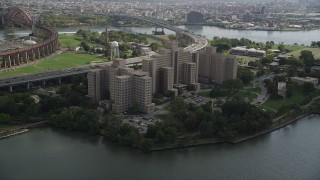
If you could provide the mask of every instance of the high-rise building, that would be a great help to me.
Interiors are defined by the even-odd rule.
[[[98,101],[102,99],[106,99],[109,91],[110,97],[110,104],[111,110],[117,113],[122,113],[128,111],[136,105],[142,112],[146,113],[150,113],[154,111],[156,105],[152,101],[152,78],[148,75],[150,73],[139,70],[135,70],[131,68],[126,68],[126,60],[117,58],[119,59],[114,59],[112,64],[107,66],[92,70],[88,74],[88,96],[93,98],[93,100]]]
[[[243,15],[243,22],[253,22],[253,15],[248,13],[247,13]]]
[[[143,60],[142,67],[143,71],[149,72],[149,73],[153,80],[152,91],[154,93],[160,92],[166,94],[172,92],[176,94],[179,89],[183,89],[188,87],[195,90],[199,88],[198,79],[198,68],[199,58],[198,53],[194,52],[186,51],[182,48],[178,47],[177,42],[172,42],[170,49],[162,50],[159,54]],[[184,72],[188,73],[188,77],[187,79]]]
[[[98,102],[99,101],[101,100],[101,73],[101,69],[96,69],[89,71],[87,75],[88,83],[88,96],[93,99],[93,100]]]
[[[205,51],[204,51],[199,54],[199,76],[201,81],[204,82],[208,82],[212,81],[216,83],[221,84],[225,81],[231,79],[235,79],[237,76],[237,64],[238,62],[235,56],[226,55],[222,54],[216,53],[216,48],[214,47],[206,47]]]
[[[179,90],[188,89],[199,90],[198,76],[203,77],[220,84],[229,79],[235,79],[237,72],[237,61],[235,57],[216,53],[216,48],[212,47],[207,47],[203,52],[198,52],[188,51],[182,48],[179,48],[176,42],[172,42],[170,49],[163,49],[159,54],[143,59],[141,71],[126,67],[126,60],[117,58],[113,60],[112,64],[104,66],[98,69],[93,70],[88,73],[88,95],[97,101],[102,99],[106,99],[109,91],[110,96],[110,100],[108,104],[114,112],[119,113],[125,112],[130,110],[130,108],[137,107],[143,112],[150,113],[154,111],[155,106],[152,102],[152,94],[156,93],[160,93],[173,95],[177,95]]]
[[[186,16],[187,25],[188,24],[203,24],[204,20],[204,15],[199,12],[193,11],[189,12]]]

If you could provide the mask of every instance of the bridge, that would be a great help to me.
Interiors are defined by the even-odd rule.
[[[29,83],[42,82],[44,86],[46,81],[56,79],[61,84],[61,78],[73,76],[75,75],[87,73],[92,67],[88,66],[85,66],[80,68],[75,68],[57,71],[53,71],[44,73],[34,74],[24,76],[8,78],[4,79],[0,79],[0,88],[9,87],[9,90],[12,91],[14,86],[25,85],[29,89],[31,84]],[[203,50],[209,44],[206,38],[199,35],[196,35],[188,31],[180,29],[160,20],[135,16],[117,15],[113,15],[126,18],[132,18],[138,20],[144,21],[176,32],[177,38],[189,38],[191,44],[183,49],[192,52],[198,52]],[[142,62],[142,58],[132,58],[126,60],[126,65],[134,64]],[[104,65],[110,64],[112,62],[108,62]]]
[[[11,26],[15,23],[19,23],[24,24],[27,26],[31,27],[33,22],[33,17],[32,13],[26,10],[19,7],[14,7],[9,10],[9,11],[3,18],[2,23],[6,26]]]
[[[164,21],[157,19],[145,17],[138,16],[124,15],[113,15],[111,16],[117,17],[128,18],[146,22],[155,25],[156,27],[160,27],[168,29],[172,31],[176,32],[177,39],[178,38],[188,38],[190,41],[190,45],[185,48],[185,50],[193,52],[196,52],[204,50],[204,49],[208,44],[208,42],[206,38],[200,35],[192,34],[194,33],[184,30],[183,30],[171,25]]]

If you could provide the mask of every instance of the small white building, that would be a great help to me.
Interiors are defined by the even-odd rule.
[[[287,92],[286,86],[286,82],[278,82],[278,95],[284,97],[286,97],[286,90]]]

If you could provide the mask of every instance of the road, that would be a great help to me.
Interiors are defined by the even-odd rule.
[[[9,87],[12,91],[12,86],[15,86],[21,84],[26,84],[31,82],[44,81],[46,80],[58,78],[70,76],[86,73],[90,70],[91,66],[82,66],[84,67],[68,69],[59,71],[52,71],[43,73],[27,75],[18,77],[13,77],[4,79],[0,79],[0,87]],[[208,42],[206,38],[199,35],[196,35],[191,32],[184,30],[178,28],[168,24],[166,22],[156,19],[147,18],[143,17],[123,15],[120,15],[121,16],[127,17],[147,22],[163,27],[184,35],[192,39],[192,44],[185,48],[185,50],[187,50],[191,52],[195,52],[200,51],[208,45]],[[131,60],[127,60],[127,64],[137,63],[141,63],[143,58],[139,57]],[[105,64],[112,63],[110,62],[109,62]]]
[[[254,100],[251,104],[253,105],[257,105],[262,104],[268,100],[269,99],[269,95],[267,91],[267,89],[264,84],[264,80],[268,79],[272,80],[274,77],[274,76],[278,75],[280,76],[285,74],[278,74],[270,73],[272,74],[262,76],[254,79],[251,83],[254,84],[255,87],[257,87],[257,86],[261,88],[261,92],[262,93],[258,94],[258,98]]]
[[[36,82],[60,78],[67,77],[75,75],[87,73],[90,69],[92,69],[96,68],[95,66],[87,65],[88,66],[84,66],[75,68],[71,68],[62,70],[54,71],[50,71],[43,73],[32,74],[21,76],[12,77],[8,78],[0,79],[0,88],[3,87],[7,87],[14,86],[22,84],[26,84],[32,82]],[[148,57],[154,54],[155,53],[151,53],[146,56],[133,58],[126,59],[126,64],[129,65],[139,63],[141,63],[144,57]],[[111,65],[112,61],[108,62],[102,63],[98,63],[95,65]]]

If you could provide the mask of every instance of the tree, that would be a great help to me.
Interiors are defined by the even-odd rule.
[[[221,42],[217,43],[213,46],[217,47],[217,52],[221,53],[230,49],[231,49],[232,45],[231,47],[231,44],[224,42]]]
[[[249,81],[252,81],[254,77],[254,73],[248,69],[240,68],[238,70],[238,78],[240,78],[244,84],[247,84],[251,82]]]
[[[156,42],[154,42],[150,44],[151,50],[154,51],[158,51],[160,46],[160,44]]]
[[[80,43],[82,44],[80,44],[84,51],[87,52],[90,50],[90,46],[84,41],[82,42]]]
[[[182,97],[177,97],[173,100],[172,100],[169,107],[171,112],[178,113],[176,112],[186,111],[188,107],[188,105],[187,105]]]
[[[0,116],[0,123],[7,123],[11,121],[11,116],[9,114],[1,113]]]
[[[312,51],[306,50],[304,50],[300,52],[300,54],[299,58],[303,60],[303,62],[306,67],[310,67],[310,66],[314,65],[315,61],[314,55],[313,55]]]
[[[315,89],[314,84],[307,82],[309,83],[305,83],[301,86],[303,91],[305,95],[309,95],[311,93],[315,91]]]
[[[142,141],[142,145],[141,145],[143,149],[143,150],[148,151],[154,146],[154,141],[151,139],[145,139]]]
[[[293,91],[295,87],[296,86],[292,83],[287,83],[286,86],[286,97],[289,98],[293,95]]]
[[[170,34],[169,36],[168,34],[168,39],[171,41],[175,40],[176,38],[174,35]]]
[[[134,49],[132,53],[132,57],[136,57],[140,56],[140,52],[136,49]]]
[[[223,88],[230,90],[239,90],[243,88],[243,84],[241,80],[239,79],[233,79],[225,81],[224,81],[222,85]]]
[[[271,63],[273,60],[274,59],[273,55],[268,55],[268,56],[261,58],[260,63],[261,61],[261,64],[265,65]]]
[[[278,45],[278,50],[279,48],[280,52],[283,52],[285,48],[284,43],[283,45],[282,43]]]

